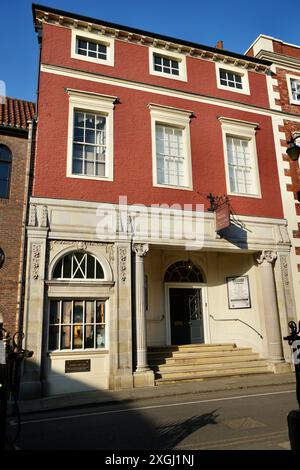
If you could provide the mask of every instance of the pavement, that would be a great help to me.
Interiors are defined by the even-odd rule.
[[[90,405],[131,402],[138,400],[144,400],[156,398],[169,397],[206,393],[210,392],[231,391],[235,393],[239,391],[254,393],[256,389],[266,387],[286,386],[291,390],[295,388],[295,373],[282,373],[280,374],[265,374],[246,376],[225,377],[214,379],[210,379],[199,382],[181,382],[170,385],[159,385],[152,387],[147,387],[114,391],[109,390],[101,391],[92,391],[71,393],[32,400],[22,400],[18,402],[20,413],[22,414],[53,410],[68,409]]]

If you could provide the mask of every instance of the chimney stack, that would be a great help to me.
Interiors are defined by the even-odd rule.
[[[218,44],[214,47],[218,49],[223,49],[223,42],[224,41],[220,40],[216,43]]]

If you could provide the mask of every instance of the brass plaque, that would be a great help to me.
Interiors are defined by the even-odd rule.
[[[87,372],[91,371],[91,362],[90,358],[85,360],[66,360],[65,363],[65,373]]]

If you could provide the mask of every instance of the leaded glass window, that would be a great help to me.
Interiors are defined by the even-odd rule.
[[[202,272],[190,261],[180,261],[173,264],[167,269],[164,280],[166,282],[180,282],[199,283],[204,283]]]

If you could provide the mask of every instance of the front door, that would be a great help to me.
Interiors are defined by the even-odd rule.
[[[171,344],[178,345],[183,344],[187,344],[204,343],[203,317],[202,312],[202,290],[199,288],[169,288],[170,304],[170,312],[171,334]]]

